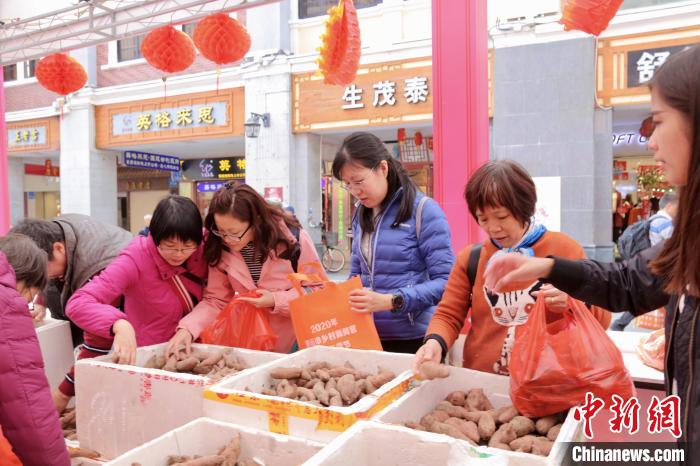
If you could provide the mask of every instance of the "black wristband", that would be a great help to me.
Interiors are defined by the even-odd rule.
[[[431,339],[435,340],[440,344],[442,352],[441,358],[441,362],[445,362],[444,361],[448,352],[447,344],[446,343],[443,337],[437,334],[428,334],[430,335],[426,335],[424,339],[424,343]]]

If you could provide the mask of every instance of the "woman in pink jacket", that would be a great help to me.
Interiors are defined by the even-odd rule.
[[[14,453],[25,466],[68,466],[70,462],[57,413],[52,401],[39,344],[28,307],[36,293],[46,285],[47,263],[46,253],[40,250],[33,241],[24,235],[12,234],[0,239],[0,381],[0,424],[2,432],[12,446]],[[0,457],[0,464],[12,464],[13,459]]]
[[[210,233],[205,246],[205,257],[210,266],[208,283],[203,299],[192,312],[180,321],[179,329],[168,345],[167,354],[185,345],[186,351],[190,351],[190,345],[232,299],[235,294],[256,290],[260,296],[256,298],[239,298],[261,308],[268,308],[271,327],[278,337],[274,351],[288,353],[296,341],[289,313],[289,301],[299,296],[287,276],[294,272],[292,262],[297,262],[299,273],[307,263],[320,262],[311,238],[300,226],[298,221],[275,206],[269,205],[262,196],[249,186],[229,184],[214,195],[204,225]],[[321,284],[309,284],[312,289]]]
[[[105,338],[114,338],[113,349],[114,359],[121,364],[131,364],[135,362],[136,347],[167,342],[175,333],[180,319],[193,309],[202,296],[207,274],[207,265],[203,257],[203,231],[201,215],[193,201],[186,197],[171,195],[159,202],[153,214],[148,237],[138,236],[97,276],[73,294],[66,307],[66,315],[83,330]],[[123,302],[123,311],[114,305]]]

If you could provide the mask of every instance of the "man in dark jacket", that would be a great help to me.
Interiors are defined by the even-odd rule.
[[[12,229],[12,233],[20,233],[30,237],[48,256],[48,276],[50,281],[43,304],[47,304],[53,317],[57,319],[69,320],[63,311],[72,294],[107,266],[133,238],[131,233],[119,227],[102,222],[80,214],[65,214],[50,221],[38,219],[24,219]],[[112,342],[92,335],[85,335],[86,341],[82,342],[82,331],[71,322],[74,346],[83,343],[83,350],[88,350],[94,353],[93,357],[110,352]],[[72,375],[68,374],[59,388],[59,392],[54,392],[54,401],[60,413],[74,394]]]

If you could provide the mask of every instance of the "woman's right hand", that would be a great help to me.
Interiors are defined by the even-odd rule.
[[[173,337],[169,341],[166,346],[165,353],[166,360],[171,354],[179,352],[180,348],[184,345],[186,355],[190,356],[191,350],[191,346],[193,338],[192,334],[187,330],[183,328],[179,328]]]
[[[541,278],[547,278],[551,272],[554,264],[554,260],[549,258],[544,258],[530,257],[519,254],[510,253],[493,259],[484,272],[485,287],[490,291],[495,292],[503,292],[508,288],[523,284],[529,284]]]
[[[414,374],[418,374],[420,365],[424,362],[431,361],[439,364],[442,358],[442,348],[438,341],[432,338],[426,341],[419,349],[415,355],[412,368]]]

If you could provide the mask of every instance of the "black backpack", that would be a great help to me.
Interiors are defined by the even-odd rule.
[[[279,257],[290,261],[292,266],[293,271],[296,273],[298,272],[298,264],[301,253],[300,238],[300,228],[292,226],[288,226],[289,230],[293,235],[296,240],[291,250],[287,250],[282,253]]]
[[[618,251],[621,257],[626,260],[631,258],[640,252],[651,247],[651,243],[649,237],[651,222],[657,216],[655,215],[645,220],[637,222],[625,229],[623,233],[618,239]]]
[[[467,270],[467,275],[469,280],[470,286],[470,292],[467,310],[471,310],[473,291],[481,251],[482,247],[482,244],[474,244],[471,249],[468,261]]]

